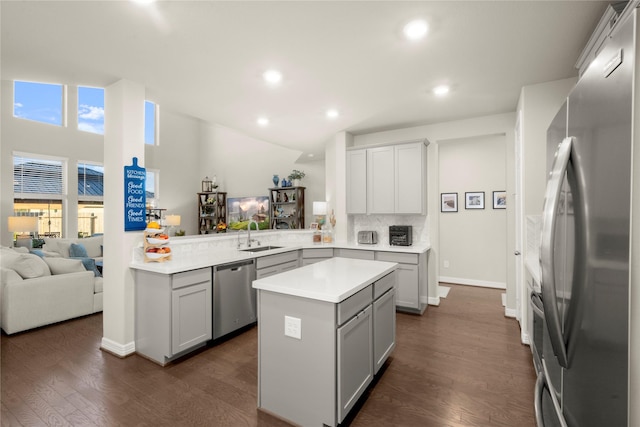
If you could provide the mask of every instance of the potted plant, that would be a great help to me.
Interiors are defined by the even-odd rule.
[[[305,172],[303,171],[296,170],[294,169],[288,177],[293,183],[293,186],[300,186],[300,180],[306,176]]]

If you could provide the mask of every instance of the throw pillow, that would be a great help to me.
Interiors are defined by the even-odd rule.
[[[40,258],[44,258],[45,255],[43,251],[39,249],[35,249],[30,252],[32,253],[40,257]]]
[[[83,264],[84,268],[88,271],[92,271],[96,277],[100,277],[101,275],[98,269],[97,268],[95,261],[93,258],[85,257],[74,257],[74,259],[79,259]]]
[[[73,259],[53,257],[44,257],[44,262],[50,267],[51,273],[55,275],[60,274],[64,274],[78,272],[82,272],[86,271],[86,270],[81,260],[77,259]]]
[[[36,255],[30,254],[20,254],[8,267],[14,270],[24,279],[28,279],[51,275],[51,272],[47,264],[41,258]]]
[[[71,243],[69,249],[69,256],[72,257],[88,257],[87,251],[84,245],[79,243],[78,244],[74,243]]]

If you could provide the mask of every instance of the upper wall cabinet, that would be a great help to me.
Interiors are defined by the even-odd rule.
[[[348,150],[346,163],[347,169],[346,193],[347,197],[347,213],[352,214],[426,214],[427,189],[426,182],[426,141],[422,140],[416,142],[398,143],[398,144]]]
[[[363,149],[346,151],[346,194],[347,212],[355,214],[367,214],[367,150]]]

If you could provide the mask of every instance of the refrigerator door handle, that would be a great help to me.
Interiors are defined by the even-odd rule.
[[[545,427],[543,412],[543,397],[545,387],[549,392],[553,405],[554,410],[561,427],[568,427],[557,402],[553,397],[553,393],[549,387],[544,369],[543,369],[538,375],[535,385],[534,394],[534,409],[536,421],[536,427]]]
[[[542,401],[543,391],[546,381],[544,374],[544,372],[539,372],[535,385],[534,394],[534,406],[536,422],[536,427],[545,427],[544,424],[542,409]]]
[[[555,280],[554,251],[554,240],[556,229],[556,214],[558,210],[562,186],[567,170],[574,138],[566,137],[560,144],[555,157],[546,190],[543,212],[540,254],[541,274],[542,281],[541,285],[545,319],[552,347],[560,365],[568,369],[568,359],[566,346],[563,339],[561,321],[557,303],[557,294]]]
[[[544,319],[544,315],[543,306],[542,300],[536,292],[532,291],[530,295],[531,302],[532,302],[531,306],[535,314],[541,318],[542,319]]]

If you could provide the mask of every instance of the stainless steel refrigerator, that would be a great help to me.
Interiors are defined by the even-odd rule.
[[[549,173],[544,205],[541,248],[542,294],[545,324],[543,347],[543,368],[536,385],[536,414],[538,426],[601,427],[629,426],[628,403],[629,371],[629,316],[630,274],[633,95],[636,11],[621,18],[595,60],[572,91],[547,131],[547,151],[555,154],[548,162]]]

